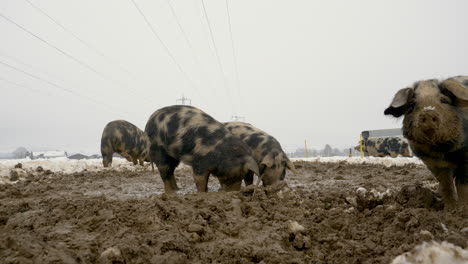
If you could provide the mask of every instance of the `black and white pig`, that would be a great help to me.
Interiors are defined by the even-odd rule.
[[[105,168],[111,166],[112,162],[113,153],[117,153],[136,165],[137,165],[138,160],[143,167],[145,161],[150,162],[149,155],[150,142],[146,133],[134,125],[124,120],[116,120],[108,123],[103,131],[101,141],[101,152],[103,159],[103,164]]]
[[[263,185],[266,186],[276,183],[280,180],[284,180],[286,173],[286,168],[290,169],[291,171],[296,172],[294,165],[288,158],[282,149],[280,143],[272,136],[248,123],[242,122],[227,122],[223,124],[229,129],[229,131],[233,134],[238,137],[248,145],[252,150],[253,156],[257,163],[262,180]],[[253,174],[249,173],[244,180],[246,185],[249,185],[253,183]]]
[[[468,202],[468,85],[468,77],[458,76],[443,81],[433,80],[417,81],[413,86],[399,90],[394,97],[389,107],[385,110],[383,114],[399,117],[404,115],[403,124],[403,134],[408,140],[411,148],[416,156],[422,160],[440,183],[439,189],[447,207],[453,208],[460,199],[462,205]]]
[[[148,135],[150,140],[150,158],[157,166],[164,184],[166,193],[171,193],[178,189],[174,176],[174,170],[181,161],[191,166],[196,187],[199,192],[206,192],[210,173],[217,177],[221,185],[221,189],[228,191],[239,190],[243,179],[250,172],[259,174],[258,166],[252,156],[250,148],[238,138],[231,134],[225,126],[206,113],[194,107],[181,105],[176,105],[159,109],[153,113],[146,124],[145,131]]]

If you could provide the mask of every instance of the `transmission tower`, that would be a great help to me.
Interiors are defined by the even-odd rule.
[[[243,116],[239,116],[233,115],[232,118],[233,121],[240,121],[245,122],[245,117]]]
[[[176,103],[180,102],[181,105],[191,105],[191,99],[188,98],[183,95],[182,96],[182,97],[176,100]]]

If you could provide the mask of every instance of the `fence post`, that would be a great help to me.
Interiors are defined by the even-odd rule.
[[[305,147],[305,155],[307,159],[309,157],[308,153],[307,144],[306,140],[304,141]]]
[[[364,156],[363,147],[363,143],[362,134],[360,134],[360,155],[362,159]]]

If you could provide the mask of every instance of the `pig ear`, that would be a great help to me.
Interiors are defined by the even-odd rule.
[[[249,157],[244,165],[244,171],[249,171],[249,170],[256,174],[256,175],[260,177],[260,175],[259,168],[256,161],[251,157]]]
[[[460,83],[454,80],[446,80],[439,85],[441,86],[439,87],[447,89],[450,93],[451,92],[465,107],[468,102],[468,88],[463,85]]]
[[[298,172],[295,168],[294,164],[287,158],[286,159],[286,167],[292,171],[292,172],[297,174]]]
[[[393,99],[391,104],[384,112],[385,115],[391,115],[395,117],[399,117],[403,115],[406,111],[407,109],[407,104],[409,99],[413,94],[413,89],[411,88],[403,88],[405,89],[400,89],[395,95]]]
[[[260,164],[261,166],[263,165],[267,167],[268,168],[272,167],[274,163],[274,161],[272,157],[270,156],[272,155],[269,155],[265,156],[262,160]]]

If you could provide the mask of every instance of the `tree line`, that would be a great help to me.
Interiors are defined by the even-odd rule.
[[[343,156],[357,156],[359,155],[359,151],[357,151],[353,148],[344,148],[346,149],[333,148],[330,144],[326,144],[323,149],[318,149],[308,148],[306,154],[305,148],[299,148],[292,152],[287,153],[289,158],[305,158],[307,153],[309,157],[322,157]]]

